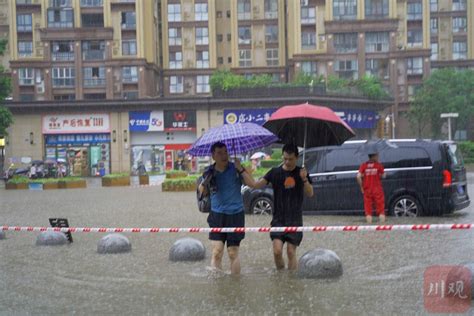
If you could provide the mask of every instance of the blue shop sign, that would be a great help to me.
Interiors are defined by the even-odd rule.
[[[46,145],[76,145],[89,144],[110,143],[110,134],[60,134],[58,135],[45,135],[45,141]]]
[[[224,124],[245,123],[249,122],[254,123],[259,125],[263,125],[270,117],[276,110],[275,108],[271,108],[267,109],[240,109],[224,110]]]
[[[129,113],[129,130],[132,132],[147,132],[160,131],[164,131],[164,111],[133,111]]]
[[[375,111],[367,110],[345,109],[340,109],[338,110],[334,110],[335,113],[348,124],[351,128],[360,129],[371,129],[375,128],[379,119],[379,115]]]

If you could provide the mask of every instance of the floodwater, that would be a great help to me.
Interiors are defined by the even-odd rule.
[[[206,234],[126,234],[132,244],[132,253],[100,256],[96,251],[98,241],[104,234],[73,234],[74,241],[71,245],[56,247],[35,247],[37,233],[23,232],[7,232],[7,240],[0,240],[0,314],[160,314],[165,315],[212,314],[340,314],[347,315],[370,314],[425,314],[423,295],[423,275],[426,268],[435,265],[455,265],[474,262],[474,230],[463,231],[373,232],[331,232],[305,233],[302,245],[298,250],[298,256],[313,248],[326,248],[335,251],[342,260],[344,275],[336,280],[316,280],[300,279],[290,272],[275,272],[269,236],[264,233],[247,233],[241,248],[242,275],[234,278],[228,274],[229,262],[224,260],[225,274],[209,273],[210,245]],[[73,227],[206,227],[206,215],[198,212],[193,193],[162,193],[160,187],[138,188],[103,188],[93,185],[87,189],[48,191],[7,191],[0,189],[0,225],[47,226],[49,217],[67,217]],[[186,235],[202,240],[208,250],[205,261],[192,263],[173,263],[168,260],[168,252],[175,240]],[[456,223],[474,223],[473,206],[450,217],[405,219],[388,218],[389,224]],[[363,216],[306,216],[304,220],[305,225],[364,225]],[[269,226],[270,216],[246,216],[246,226]],[[474,198],[474,175],[470,175],[470,196]],[[474,314],[472,306],[469,313]]]

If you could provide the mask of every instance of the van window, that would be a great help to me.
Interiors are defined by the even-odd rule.
[[[366,156],[363,156],[356,153],[357,148],[347,148],[345,149],[335,149],[327,151],[325,157],[325,165],[324,172],[330,172],[347,171],[358,170],[360,165],[366,160]]]
[[[421,167],[432,166],[432,163],[428,153],[424,149],[420,148],[408,147],[403,148],[393,148],[382,151],[380,155],[380,161],[384,166],[384,168],[400,168]]]
[[[447,146],[446,145],[449,158],[450,162],[453,167],[462,167],[463,165],[463,160],[461,152],[459,146],[456,144],[451,144]]]
[[[320,172],[321,168],[321,160],[322,152],[324,152],[320,150],[316,150],[318,151],[306,152],[305,157],[305,166],[309,174],[313,173],[317,173]],[[304,154],[300,153],[297,165],[302,167],[302,159],[303,155]]]

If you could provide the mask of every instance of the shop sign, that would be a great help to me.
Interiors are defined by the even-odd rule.
[[[164,111],[164,127],[165,131],[196,131],[196,111],[185,110],[181,111],[177,110],[178,111]]]
[[[43,134],[51,134],[94,133],[106,133],[110,132],[110,119],[109,114],[100,113],[98,114],[77,114],[55,115],[46,115],[42,117],[42,128]]]
[[[376,127],[379,117],[377,112],[369,110],[361,110],[352,109],[348,110],[335,110],[336,114],[348,124],[351,128],[364,129],[372,129]]]
[[[129,112],[129,130],[132,132],[145,132],[160,131],[164,131],[164,122],[163,115],[164,117],[163,111],[137,111],[135,112]]]
[[[272,113],[276,111],[275,107],[268,109],[242,109],[224,110],[224,124],[246,123],[247,122],[254,123],[259,125],[263,125],[270,117]]]
[[[77,145],[87,144],[110,143],[110,134],[67,134],[65,135],[45,135],[45,141],[46,145]]]

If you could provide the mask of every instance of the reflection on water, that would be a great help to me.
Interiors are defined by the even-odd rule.
[[[241,247],[242,276],[236,277],[229,275],[229,260],[224,256],[223,273],[209,268],[210,244],[205,234],[190,235],[204,242],[208,251],[206,261],[191,263],[172,263],[168,261],[168,252],[175,240],[188,234],[127,234],[133,246],[131,253],[115,255],[100,255],[96,253],[97,243],[104,234],[75,234],[73,245],[61,247],[35,247],[36,233],[7,233],[8,240],[0,241],[0,310],[2,314],[62,314],[66,313],[133,314],[259,314],[362,314],[411,314],[424,312],[422,291],[424,270],[432,265],[474,262],[473,230],[466,231],[382,232],[333,232],[305,233],[302,245],[298,250],[298,256],[314,248],[326,248],[334,250],[343,262],[344,276],[334,280],[303,280],[288,271],[278,272],[274,268],[271,244],[268,234],[248,233]],[[94,187],[84,190],[67,190],[38,192],[0,191],[0,199],[3,203],[0,213],[2,224],[43,226],[47,224],[48,217],[67,217],[72,226],[110,227],[192,227],[206,225],[206,215],[198,213],[193,193],[161,193],[158,187],[135,189]],[[474,223],[473,211],[469,210],[444,218],[389,219],[389,223],[397,224],[426,223]],[[304,218],[305,225],[364,225],[364,217],[320,216],[309,216]],[[261,216],[247,216],[247,226],[268,226],[271,217]]]

